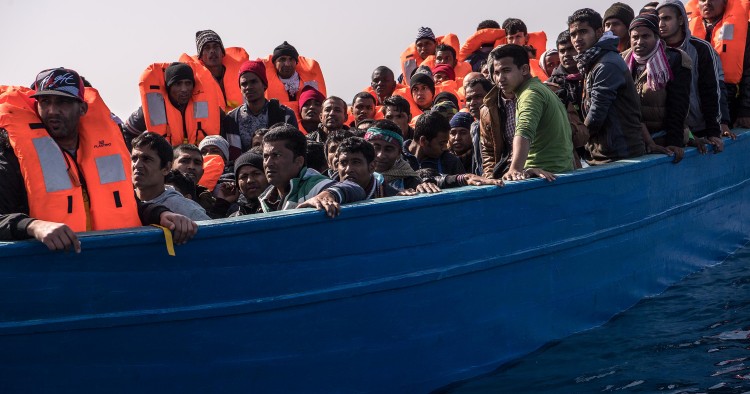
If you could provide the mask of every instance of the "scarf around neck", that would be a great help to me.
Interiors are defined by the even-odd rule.
[[[295,71],[293,75],[289,78],[285,79],[280,78],[280,80],[283,84],[285,89],[290,96],[295,96],[299,89],[300,79],[299,74]]]
[[[647,86],[652,90],[660,90],[666,87],[667,83],[673,79],[673,74],[667,58],[664,42],[662,40],[658,40],[656,45],[652,52],[644,56],[638,56],[633,49],[627,56],[625,60],[631,72],[639,65],[646,65]]]
[[[401,179],[409,177],[418,177],[418,174],[412,168],[403,158],[399,158],[390,169],[381,173],[380,174],[384,177],[385,183],[389,183],[395,180]]]
[[[575,59],[577,63],[579,72],[582,74],[588,73],[593,64],[607,49],[603,47],[603,43],[608,40],[620,40],[610,31],[604,33],[597,43],[593,46],[582,53],[575,56]]]

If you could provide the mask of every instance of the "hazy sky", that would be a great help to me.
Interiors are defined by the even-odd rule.
[[[486,1],[469,2],[453,1],[412,2],[389,0],[361,2],[333,0],[306,1],[288,0],[283,2],[267,1],[220,2],[187,0],[179,1],[100,1],[0,0],[0,13],[3,17],[4,36],[0,43],[0,85],[29,85],[40,70],[61,66],[74,69],[87,78],[99,91],[111,110],[124,119],[140,105],[138,86],[140,74],[150,63],[176,61],[182,52],[195,54],[195,31],[211,28],[220,35],[225,46],[240,46],[246,49],[252,58],[268,56],[284,39],[295,46],[301,55],[315,58],[320,64],[326,80],[328,94],[341,96],[347,101],[368,85],[372,70],[381,65],[389,66],[398,74],[400,53],[414,41],[419,26],[430,26],[437,36],[451,32],[457,34],[462,43],[483,19],[493,19],[501,23],[507,16],[524,19],[530,31],[545,30],[551,47],[558,33],[566,28],[566,19],[575,9],[589,7],[603,14],[613,1],[576,0]],[[647,1],[624,1],[638,11]]]

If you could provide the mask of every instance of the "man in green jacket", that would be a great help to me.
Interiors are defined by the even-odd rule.
[[[524,48],[517,45],[510,44],[494,49],[490,54],[490,59],[493,63],[493,78],[505,95],[511,93],[517,97],[516,108],[516,125],[512,151],[512,159],[510,167],[502,178],[506,180],[518,180],[535,177],[540,177],[550,181],[555,179],[554,173],[574,170],[572,138],[566,110],[562,103],[552,91],[546,87],[535,77],[531,77],[528,55]]]

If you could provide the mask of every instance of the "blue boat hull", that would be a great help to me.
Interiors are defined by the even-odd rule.
[[[320,212],[298,211],[223,220],[202,225],[194,241],[177,248],[177,258],[169,258],[160,231],[149,229],[84,234],[82,255],[50,253],[35,241],[0,244],[0,392],[135,392],[424,392],[491,370],[546,343],[600,325],[646,296],[658,294],[671,284],[706,265],[718,263],[747,242],[750,231],[750,165],[746,159],[750,146],[750,134],[728,143],[724,154],[699,156],[692,148],[678,166],[662,156],[652,156],[564,175],[552,184],[539,180],[516,182],[501,189],[488,187],[446,191],[440,194],[362,203],[344,207],[340,217],[330,221]]]

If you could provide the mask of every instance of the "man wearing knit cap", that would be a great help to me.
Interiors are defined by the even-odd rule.
[[[435,52],[437,44],[436,38],[431,28],[427,27],[420,27],[418,31],[417,36],[415,42],[416,49],[419,56],[423,59],[427,58],[428,56],[435,55]]]
[[[626,4],[620,2],[616,2],[609,8],[605,11],[603,18],[603,27],[605,32],[610,31],[619,38],[618,51],[622,52],[630,47],[630,40],[628,32],[628,28],[634,17],[634,12],[632,8]]]
[[[427,27],[419,27],[415,41],[416,42],[401,53],[401,62],[402,74],[399,78],[399,82],[407,82],[414,71],[428,56],[435,55],[437,44],[436,38],[431,28]]]
[[[198,143],[205,135],[218,134],[224,131],[226,124],[226,117],[222,110],[211,111],[206,108],[210,104],[206,102],[196,103],[195,99],[196,89],[196,81],[193,70],[188,64],[180,62],[173,62],[164,71],[164,82],[167,93],[167,97],[162,108],[154,108],[154,111],[160,110],[164,112],[179,111],[179,120],[164,114],[164,123],[169,125],[165,137],[174,146],[184,143]],[[124,135],[128,146],[133,138],[148,130],[154,130],[149,126],[154,126],[154,119],[150,117],[152,124],[147,126],[143,105],[132,113],[123,126]],[[142,95],[142,103],[148,104],[146,111],[149,111],[152,102]],[[172,131],[181,131],[182,140],[173,136]],[[205,112],[201,117],[194,116],[200,111],[193,106],[199,104],[198,108]],[[177,124],[170,124],[169,120],[173,121]],[[215,125],[216,129],[212,129],[210,125]]]
[[[689,55],[693,65],[690,94],[690,105],[687,124],[692,133],[698,140],[705,139],[714,146],[714,151],[721,151],[723,147],[722,135],[731,136],[728,125],[730,121],[726,97],[722,98],[722,91],[725,95],[723,71],[717,54],[708,42],[693,36],[689,28],[689,22],[683,3],[678,0],[665,0],[657,8],[660,22],[659,31],[662,38],[669,47],[680,49]],[[705,145],[698,145],[700,150],[705,149]]]
[[[259,213],[263,213],[258,197],[268,188],[269,184],[264,172],[263,165],[263,158],[261,153],[255,151],[259,148],[243,153],[234,163],[234,171],[238,193],[226,199],[227,203],[231,203],[226,216],[232,217]]]
[[[682,159],[684,146],[687,141],[686,123],[690,102],[690,93],[692,61],[688,55],[681,51],[667,46],[659,37],[659,19],[656,13],[641,13],[631,23],[629,29],[632,47],[621,54],[634,78],[640,100],[642,116],[641,120],[644,128],[643,136],[648,153],[663,153],[674,157],[675,164]]]
[[[237,47],[225,48],[221,39],[217,33],[212,30],[201,30],[196,32],[196,42],[197,56],[182,54],[179,61],[188,63],[194,70],[197,78],[201,80],[205,87],[218,88],[221,92],[223,100],[222,107],[230,110],[242,104],[242,96],[235,82],[237,73],[241,64],[248,60],[249,56],[243,48]]]
[[[435,94],[435,84],[432,73],[429,68],[422,66],[416,70],[414,74],[411,78],[409,84],[413,101],[416,105],[417,108],[412,108],[412,116],[416,117],[425,111],[431,108],[433,99]]]
[[[312,86],[325,95],[326,91],[325,82],[319,65],[315,60],[300,56],[295,47],[285,41],[275,48],[272,55],[264,62],[269,83],[266,94],[268,98],[274,98],[298,111],[299,94],[304,86]]]
[[[302,90],[300,95],[299,102],[301,119],[300,123],[303,129],[302,131],[308,134],[315,132],[318,128],[320,124],[320,117],[322,110],[322,105],[325,100],[325,96],[312,86],[305,86]]]
[[[474,163],[473,156],[473,145],[470,130],[474,121],[473,116],[467,112],[458,112],[451,118],[450,123],[451,129],[449,135],[449,150],[460,159],[464,167],[468,172],[480,175],[481,169]]]
[[[244,104],[230,111],[227,115],[233,122],[235,127],[228,128],[226,134],[229,145],[229,160],[233,160],[242,153],[248,151],[252,146],[252,141],[256,130],[269,127],[282,122],[297,127],[297,121],[294,111],[280,103],[278,99],[266,99],[265,94],[268,84],[265,66],[262,61],[247,61],[239,68],[238,83],[244,99]]]
[[[454,69],[451,65],[445,64],[436,64],[432,69],[433,74],[435,83],[440,83],[451,80],[454,82],[456,77]]]

